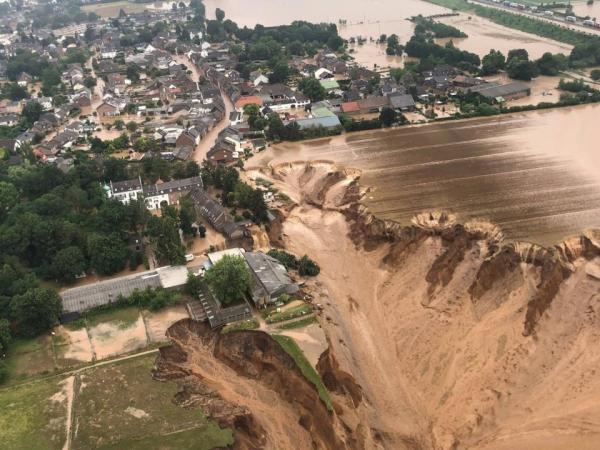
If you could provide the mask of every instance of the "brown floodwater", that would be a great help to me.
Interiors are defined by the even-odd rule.
[[[373,188],[363,200],[377,216],[408,223],[415,214],[430,210],[444,210],[456,213],[463,220],[477,218],[488,220],[500,226],[507,238],[550,245],[590,227],[600,227],[600,154],[597,150],[600,136],[597,120],[600,115],[600,105],[585,106],[480,119],[432,124],[350,134],[301,143],[287,143],[275,146],[254,158],[248,165],[261,165],[300,160],[329,160],[362,170],[362,184]]]
[[[382,34],[397,34],[401,43],[407,42],[413,34],[413,25],[407,18],[420,14],[425,16],[450,12],[450,10],[421,0],[330,0],[326,2],[315,0],[294,1],[290,0],[256,0],[252,2],[245,2],[241,0],[206,0],[207,15],[212,18],[216,7],[223,9],[227,16],[242,26],[246,25],[251,27],[259,23],[266,26],[271,26],[290,23],[295,20],[305,20],[313,22],[329,22],[338,24],[340,35],[345,38],[360,36],[369,40],[365,45],[355,47],[356,51],[353,55],[359,64],[369,67],[376,65],[386,67],[402,66],[403,62],[402,58],[386,56],[384,48],[370,41],[371,38],[376,39]],[[485,19],[461,14],[457,17],[445,18],[444,22],[454,25],[466,33],[468,38],[454,40],[456,46],[483,56],[493,48],[505,53],[514,48],[525,48],[533,58],[539,58],[544,52],[561,53],[569,53],[572,47],[554,41],[518,31],[495,24]],[[346,20],[345,24],[339,24],[340,19]]]

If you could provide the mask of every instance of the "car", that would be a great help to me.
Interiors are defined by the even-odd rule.
[[[186,254],[185,257],[186,262],[190,262],[194,260],[195,258],[196,257],[192,254]]]

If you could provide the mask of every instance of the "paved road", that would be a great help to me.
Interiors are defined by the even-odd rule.
[[[586,33],[592,36],[600,35],[600,29],[597,29],[585,26],[580,23],[574,23],[565,21],[562,17],[548,16],[533,13],[528,11],[516,9],[492,2],[475,0],[468,0],[469,3],[475,4],[516,14],[530,17],[542,21],[549,22],[549,23],[576,31]]]

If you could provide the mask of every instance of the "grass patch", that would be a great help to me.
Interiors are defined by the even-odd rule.
[[[572,45],[583,44],[594,38],[585,33],[567,28],[561,26],[541,19],[481,5],[469,3],[465,0],[425,0],[431,3],[458,11],[473,13],[490,21],[503,26],[554,40]]]
[[[313,315],[299,320],[283,324],[277,327],[278,329],[283,330],[287,330],[291,329],[302,328],[309,325],[317,322],[317,319],[315,315]]]
[[[126,329],[136,323],[140,315],[140,310],[136,307],[128,307],[124,308],[117,308],[105,310],[93,310],[86,313],[85,318],[88,327],[92,327],[104,322],[117,322],[120,329]]]
[[[81,9],[86,12],[93,12],[104,18],[113,18],[118,17],[121,8],[126,13],[136,13],[144,11],[146,8],[146,4],[129,2],[130,1],[114,1],[116,2],[99,3],[82,6]]]
[[[200,409],[185,409],[174,404],[173,399],[178,389],[174,382],[157,382],[152,379],[151,370],[154,364],[155,355],[148,355],[89,370],[81,376],[82,387],[75,403],[76,431],[72,448],[119,449],[208,449],[218,447],[226,447],[233,443],[233,436],[230,430],[223,430],[213,423],[208,421]]]
[[[49,336],[41,336],[31,339],[17,339],[11,345],[6,362],[8,369],[8,383],[22,380],[33,375],[50,373],[55,370],[54,355],[52,345],[52,338]]]
[[[247,330],[256,329],[260,327],[259,322],[254,318],[245,320],[229,324],[221,330],[221,334],[226,334],[235,331]]]
[[[330,411],[333,409],[330,395],[319,375],[309,362],[300,348],[292,338],[280,335],[271,335],[294,360],[300,369],[302,373],[316,388],[321,399]]]
[[[286,310],[282,312],[273,312],[267,315],[265,318],[266,323],[270,324],[284,321],[307,315],[308,314],[312,313],[312,307],[307,304],[303,304]]]
[[[57,383],[56,378],[32,383],[26,385],[0,390],[0,424],[1,448],[13,450],[30,450],[34,449],[59,450],[63,447],[66,435],[65,425],[66,419],[66,401],[55,401],[50,399],[62,389]]]

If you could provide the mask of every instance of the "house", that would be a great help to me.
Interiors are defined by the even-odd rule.
[[[413,97],[409,94],[394,93],[389,95],[388,96],[391,109],[392,108],[403,112],[408,111],[413,111],[415,108],[415,103]]]
[[[100,50],[100,55],[101,59],[113,59],[117,56],[118,52],[116,47],[114,45],[110,44],[103,44]]]
[[[314,77],[320,80],[328,79],[329,78],[333,78],[333,72],[327,69],[327,68],[322,67],[318,69],[314,72]]]
[[[32,101],[39,103],[44,111],[48,111],[52,109],[53,105],[51,97],[36,97],[38,98],[33,98]]]
[[[113,198],[118,200],[124,204],[129,204],[130,201],[143,197],[143,185],[140,178],[136,179],[114,182],[110,181],[109,184],[104,186],[104,189],[109,199]]]
[[[360,114],[361,110],[360,106],[358,102],[359,101],[348,101],[350,102],[346,102],[341,105],[341,111],[345,114],[351,115],[356,114]]]
[[[241,112],[237,111],[232,111],[229,116],[230,126],[234,126],[243,122],[243,115]]]
[[[238,239],[244,236],[244,229],[239,225],[235,223],[233,218],[226,209],[216,201],[212,199],[205,190],[196,188],[189,192],[188,197],[193,201],[195,209],[198,215],[203,218],[214,228],[218,231],[224,234],[230,239]]]
[[[165,202],[169,205],[175,204],[179,204],[180,198],[186,195],[191,191],[195,189],[203,189],[202,177],[193,177],[165,182],[158,182],[154,185],[148,185],[143,187],[143,194],[147,209],[153,210],[160,209],[162,203]]]
[[[262,84],[267,84],[269,83],[269,79],[263,74],[259,71],[254,71],[249,74],[249,81],[256,87]]]
[[[468,88],[465,88],[464,91],[478,94],[495,103],[503,103],[504,101],[518,99],[531,95],[531,89],[528,84],[521,82],[512,82],[507,84],[502,85],[495,83],[486,83],[481,85]]]
[[[263,308],[276,302],[282,294],[293,295],[299,291],[298,285],[293,282],[289,276],[285,267],[279,261],[264,253],[260,252],[244,252],[244,258],[252,274],[251,287],[251,296],[257,308]]]
[[[15,151],[18,147],[17,142],[15,139],[0,139],[0,149],[5,149],[11,152],[11,153]]]
[[[468,87],[477,86],[485,83],[485,80],[476,77],[472,77],[464,75],[457,75],[452,81],[453,85],[457,87]]]
[[[247,105],[251,104],[255,104],[259,106],[263,106],[263,100],[261,97],[253,95],[249,95],[251,96],[242,96],[236,101],[234,106],[237,111],[243,111],[244,107]]]
[[[388,97],[374,95],[358,101],[359,106],[362,113],[375,113],[380,112],[382,108],[389,106],[389,101]]]
[[[320,83],[323,88],[328,92],[337,91],[341,88],[340,87],[339,83],[335,80],[331,79],[327,79],[325,80],[321,80]]]
[[[8,114],[0,116],[0,126],[7,126],[11,127],[15,125],[19,122],[19,117],[15,114]]]
[[[187,283],[188,271],[185,266],[166,266],[159,268],[122,277],[115,278],[65,290],[60,293],[62,300],[64,314],[80,313],[116,302],[121,297],[127,297],[137,290],[144,290],[148,288],[161,288],[169,290],[179,290]]]
[[[112,117],[120,115],[120,111],[118,106],[108,100],[104,100],[96,109],[97,113],[100,117]]]
[[[29,84],[33,82],[33,77],[27,73],[26,72],[22,72],[19,77],[17,81],[17,84],[22,87],[26,87]]]
[[[334,129],[338,127],[341,127],[341,123],[338,117],[334,115],[330,116],[313,118],[299,119],[296,122],[299,126],[301,130],[305,130],[311,128],[317,128],[322,127],[328,129]]]
[[[123,204],[127,204],[134,200],[144,199],[147,209],[153,210],[160,209],[162,203],[173,204],[178,204],[181,197],[187,195],[192,189],[202,189],[203,185],[201,177],[192,177],[187,179],[174,180],[166,182],[159,182],[154,185],[142,185],[141,178],[117,182],[110,181],[109,184],[104,186],[107,197],[117,199]]]
[[[201,137],[199,132],[196,129],[192,128],[182,132],[177,138],[175,142],[175,147],[181,147],[185,146],[194,147],[200,142]]]

